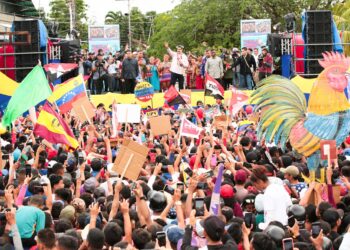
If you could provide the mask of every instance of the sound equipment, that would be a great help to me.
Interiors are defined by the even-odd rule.
[[[61,47],[61,62],[64,63],[75,63],[77,62],[77,58],[80,54],[81,51],[80,40],[62,40],[59,44]]]
[[[281,46],[281,42],[282,36],[278,34],[268,34],[267,41],[267,45],[269,49],[269,53],[274,57],[280,57],[282,54]]]
[[[322,53],[333,50],[332,25],[332,15],[331,11],[325,10],[314,10],[305,12],[305,45],[305,59],[323,59]],[[305,67],[305,74],[319,74],[323,69],[319,64],[317,60],[306,60]],[[307,45],[308,44],[313,44],[311,45]]]
[[[15,58],[16,68],[28,68],[33,67],[38,64],[38,59],[39,61],[41,55],[40,53],[40,39],[39,24],[37,20],[27,20],[23,21],[14,21],[14,31],[16,32],[25,31],[29,32],[31,39],[31,43],[27,45],[15,45],[15,54],[16,52]],[[21,82],[24,78],[32,69],[16,69],[16,81]],[[27,37],[18,35],[19,36],[14,36],[14,42],[26,42]]]

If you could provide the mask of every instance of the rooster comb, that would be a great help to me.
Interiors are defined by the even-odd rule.
[[[331,67],[329,66],[336,65],[340,65],[343,67],[349,68],[350,66],[350,58],[345,56],[344,54],[341,54],[337,52],[324,52],[326,53],[322,53],[323,57],[323,60],[319,60],[319,64],[324,68]]]

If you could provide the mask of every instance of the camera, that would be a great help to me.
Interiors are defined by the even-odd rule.
[[[105,60],[101,60],[103,61],[96,61],[95,64],[96,67],[103,67],[104,63],[105,65]]]

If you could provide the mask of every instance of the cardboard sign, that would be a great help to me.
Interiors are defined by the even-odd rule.
[[[330,155],[330,159],[337,159],[336,146],[336,141],[334,140],[323,140],[320,142],[321,154],[321,159],[324,160],[328,160],[328,155]]]
[[[318,200],[318,196],[315,190],[319,188],[320,184],[322,187],[322,184],[320,183],[316,183],[316,186],[314,190],[313,189],[309,198],[308,204],[312,204],[316,206],[318,205],[320,201]]]
[[[214,121],[213,123],[214,125],[217,129],[226,130],[229,122],[228,116],[224,115],[222,115],[214,117]]]
[[[340,202],[341,200],[341,189],[340,185],[334,185],[332,186],[333,192],[333,194],[334,200],[336,204]]]
[[[140,123],[141,106],[137,104],[117,104],[117,110],[118,110],[117,114],[117,118],[119,123]]]
[[[93,107],[87,96],[83,96],[85,97],[79,99],[72,104],[74,113],[82,123],[86,121],[87,121],[90,123],[91,123],[91,119],[95,116],[95,112]]]
[[[149,149],[148,148],[133,141],[128,139],[125,139],[122,146],[119,151],[116,159],[113,166],[112,171],[116,172],[123,177],[136,181],[139,175],[145,161],[147,157]]]
[[[191,105],[191,90],[189,89],[182,89],[181,91],[180,89],[180,94],[186,102],[187,104]]]
[[[171,130],[170,116],[159,116],[157,117],[151,117],[149,121],[150,121],[150,127],[152,132],[154,136],[163,135],[167,135]]]

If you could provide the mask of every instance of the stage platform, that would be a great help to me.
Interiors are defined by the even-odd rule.
[[[92,95],[91,100],[96,107],[99,103],[103,103],[107,108],[112,104],[114,99],[115,99],[117,103],[128,104],[140,104],[142,108],[146,108],[148,106],[155,108],[163,107],[164,103],[164,93],[155,93],[153,97],[152,101],[145,102],[141,102],[137,100],[133,94],[106,93],[101,95]],[[305,95],[307,100],[313,84],[316,79],[306,79],[299,76],[295,76],[292,80],[301,90]],[[215,102],[214,98],[206,96],[204,99],[204,91],[193,90],[191,94],[191,102],[192,106],[195,106],[197,101],[201,101],[207,104],[214,104]],[[232,91],[225,91],[225,103],[229,100],[231,96]],[[249,96],[252,91],[244,90]]]

